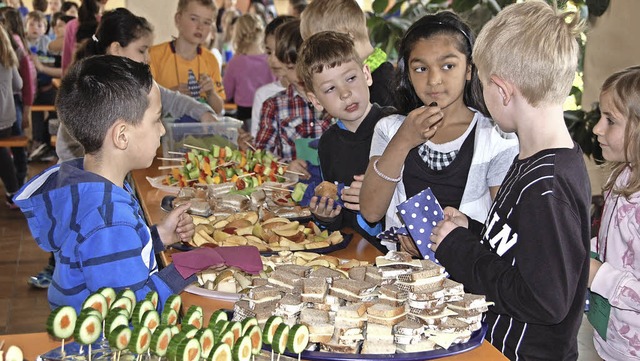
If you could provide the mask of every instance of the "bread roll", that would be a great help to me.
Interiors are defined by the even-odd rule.
[[[320,197],[324,197],[336,200],[338,199],[337,190],[337,185],[333,183],[327,181],[323,181],[316,187],[314,192],[316,196]]]

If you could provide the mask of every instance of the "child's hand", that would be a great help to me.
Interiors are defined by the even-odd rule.
[[[204,74],[200,74],[199,80],[200,90],[208,95],[212,92],[214,91],[214,86],[212,78],[208,75],[203,73]]]
[[[438,222],[436,226],[432,230],[430,237],[430,241],[432,242],[430,249],[435,253],[437,249],[445,237],[454,229],[460,226],[454,222],[450,216],[446,215],[443,221]]]
[[[360,190],[362,186],[364,175],[355,175],[352,182],[349,187],[345,187],[342,191],[341,196],[345,208],[356,211],[360,211],[359,198]]]
[[[157,229],[163,244],[168,245],[181,241],[183,242],[187,242],[191,240],[195,232],[195,226],[191,217],[187,212],[190,206],[190,203],[186,203],[176,208],[168,214],[166,218],[159,224],[157,225]]]
[[[245,150],[249,149],[252,144],[254,140],[250,133],[241,128],[239,128],[238,133],[238,141],[237,139],[238,146],[240,150]]]
[[[22,128],[23,130],[29,128],[31,123],[31,106],[29,106],[23,108]]]
[[[592,283],[600,267],[601,267],[603,263],[596,259],[591,258],[590,261],[589,277],[588,282],[588,288],[591,288]]]
[[[466,215],[457,209],[453,207],[445,207],[444,211],[445,219],[448,219],[455,223],[456,225],[461,227],[468,228],[468,219]]]
[[[314,215],[322,222],[329,222],[340,214],[342,207],[338,204],[334,209],[334,200],[329,198],[313,196],[310,201],[309,208]]]
[[[408,253],[415,257],[420,258],[422,258],[421,257],[420,253],[415,244],[412,238],[408,235],[398,235],[398,238],[400,242],[400,250]]]
[[[207,112],[203,113],[199,120],[200,120],[201,123],[209,123],[216,122],[218,121],[217,116],[210,112]]]
[[[306,161],[300,159],[296,159],[296,160],[291,161],[288,167],[288,170],[304,174],[299,176],[300,179],[305,179],[303,180],[309,179],[311,178],[311,174],[309,173],[307,169],[307,165]]]
[[[443,119],[443,114],[441,108],[434,106],[424,106],[411,111],[403,122],[397,134],[403,138],[408,147],[413,148],[423,143],[433,137],[438,127],[439,122]]]

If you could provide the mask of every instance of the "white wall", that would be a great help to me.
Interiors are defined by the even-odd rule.
[[[178,4],[178,0],[126,0],[126,7],[136,15],[145,17],[154,27],[154,34],[155,36],[154,43],[159,43],[171,40],[171,37],[177,35],[177,31],[175,27],[173,18]]]

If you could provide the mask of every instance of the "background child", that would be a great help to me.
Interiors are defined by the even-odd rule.
[[[222,114],[224,102],[226,97],[222,83],[219,65],[215,57],[208,49],[204,49],[201,44],[207,37],[215,17],[216,7],[212,0],[179,0],[174,20],[179,33],[175,40],[153,46],[150,50],[150,64],[154,78],[159,84],[165,87],[202,100],[209,104],[216,113]]]
[[[331,124],[330,118],[324,114],[322,110],[310,106],[306,97],[305,89],[296,72],[296,65],[299,49],[302,43],[302,38],[300,34],[300,20],[293,20],[283,24],[277,28],[275,35],[276,41],[276,58],[285,65],[284,76],[289,83],[287,89],[266,100],[262,106],[259,129],[255,141],[255,147],[268,150],[285,161],[291,161],[297,159],[295,140],[301,138],[318,139]],[[306,162],[295,162],[290,169],[296,171],[306,171]]]
[[[252,137],[256,137],[260,122],[260,111],[265,100],[282,91],[288,86],[288,82],[284,77],[284,65],[279,61],[275,55],[275,45],[276,43],[275,32],[278,27],[284,23],[294,19],[294,17],[285,15],[277,17],[268,24],[265,29],[264,45],[268,63],[270,70],[277,80],[273,82],[262,86],[255,91],[252,108],[251,125],[250,133]]]
[[[65,39],[63,45],[61,65],[63,73],[64,74],[73,61],[76,49],[81,45],[83,41],[90,38],[96,31],[100,17],[108,0],[83,0],[78,10],[77,18],[68,22],[65,29]]]
[[[22,91],[14,92],[14,100],[16,111],[16,121],[13,125],[12,130],[12,135],[20,135],[24,134],[24,130],[30,126],[31,122],[31,107],[35,98],[36,88],[36,72],[35,67],[30,57],[30,53],[24,32],[24,27],[22,19],[18,11],[10,7],[0,8],[0,22],[10,36],[13,48],[18,58],[19,63],[18,70],[23,83],[22,87]],[[25,147],[19,147],[15,148],[11,148],[19,186],[23,185],[26,179],[27,173],[27,156]]]
[[[244,121],[244,127],[247,131],[251,128],[250,123],[254,96],[256,89],[263,85],[273,82],[275,78],[268,66],[267,57],[262,46],[264,35],[264,27],[261,22],[255,15],[245,14],[239,18],[234,26],[233,41],[235,55],[226,66],[223,78],[223,83],[228,101],[237,104],[236,118]]]
[[[481,92],[481,88],[471,54],[474,40],[471,29],[453,12],[441,12],[420,19],[409,28],[400,43],[398,69],[397,103],[400,114],[388,117],[378,122],[371,145],[370,162],[362,188],[361,207],[362,214],[368,221],[376,222],[386,215],[386,227],[401,227],[401,223],[395,206],[430,186],[441,205],[459,208],[475,220],[485,220],[494,196],[517,152],[516,135],[500,132],[488,116]],[[412,254],[418,255],[417,250],[412,248]],[[437,103],[429,107],[423,105]]]
[[[10,38],[4,28],[0,26],[0,139],[10,137],[12,132],[12,127],[16,120],[16,111],[13,96],[14,91],[22,89],[22,80],[18,72],[18,60],[11,44]],[[4,185],[6,196],[6,203],[11,208],[18,208],[14,204],[12,199],[14,194],[19,188],[15,167],[13,163],[11,155],[8,148],[0,148],[0,177]]]
[[[325,110],[337,121],[320,138],[318,151],[323,180],[340,183],[347,187],[351,186],[355,176],[362,176],[367,168],[372,136],[378,120],[396,111],[394,107],[383,107],[369,102],[369,88],[371,77],[368,67],[363,65],[355,49],[354,44],[348,34],[333,32],[321,32],[311,36],[303,44],[297,64],[298,75],[304,82],[308,97],[316,109]],[[320,198],[313,196],[309,205],[315,217],[320,224],[332,231],[350,227],[354,229],[380,250],[386,253],[386,249],[375,236],[382,230],[382,224],[371,224],[366,222],[359,213],[359,201],[344,202],[345,208],[335,204],[333,199]]]
[[[336,31],[352,35],[359,56],[370,69],[373,83],[369,87],[371,102],[384,106],[394,106],[393,92],[394,67],[387,59],[387,54],[379,48],[373,48],[370,41],[366,21],[366,15],[356,0],[333,0],[329,1],[311,1],[301,14],[301,33],[304,40],[316,33],[323,31]]]
[[[68,16],[78,17],[79,8],[77,4],[75,2],[71,1],[64,1],[62,4],[61,9],[60,11],[64,14]]]
[[[170,294],[179,292],[195,278],[183,279],[172,264],[159,272],[153,250],[162,250],[164,245],[193,236],[194,228],[191,217],[186,213],[187,207],[178,207],[160,224],[150,229],[146,224],[139,204],[125,179],[130,170],[150,167],[165,130],[159,119],[161,108],[159,89],[153,81],[148,66],[123,57],[102,56],[90,58],[73,66],[62,80],[56,105],[60,116],[65,125],[86,150],[85,158],[60,164],[46,170],[36,177],[15,196],[15,201],[25,214],[32,233],[43,249],[54,252],[56,259],[56,269],[53,276],[54,287],[49,288],[48,299],[52,309],[61,305],[69,305],[79,310],[84,299],[101,287],[131,288],[139,299],[151,290],[158,291],[162,304]]]
[[[572,140],[564,120],[563,104],[570,91],[577,66],[578,45],[575,37],[579,32],[579,19],[575,13],[560,13],[541,0],[507,6],[483,27],[472,53],[483,84],[484,99],[496,123],[505,131],[513,131],[518,134],[520,151],[497,194],[484,226],[452,208],[445,208],[445,219],[434,227],[430,238],[435,255],[452,277],[465,285],[465,289],[472,293],[486,295],[487,300],[494,303],[485,314],[484,320],[488,325],[487,339],[510,360],[576,360],[578,356],[577,334],[582,320],[589,272],[590,209],[591,193],[582,151]]]
[[[640,254],[640,123],[640,67],[635,66],[613,74],[603,84],[600,99],[601,118],[593,129],[603,150],[603,155],[614,171],[605,186],[605,205],[598,237],[591,240],[591,250],[592,254],[589,283],[591,291],[590,313],[600,311],[593,297],[604,298],[605,309],[610,308],[609,318],[605,324],[606,331],[597,327],[594,333],[594,344],[599,356],[607,360],[639,360],[636,341],[640,335],[640,302],[637,297],[640,286],[640,258],[633,255]],[[597,331],[603,332],[604,336]]]

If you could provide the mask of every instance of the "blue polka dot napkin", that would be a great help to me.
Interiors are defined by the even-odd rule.
[[[400,218],[402,219],[408,232],[414,241],[423,258],[433,260],[435,260],[434,252],[428,247],[431,243],[429,239],[432,230],[438,222],[444,219],[444,212],[430,188],[427,188],[397,206]]]

